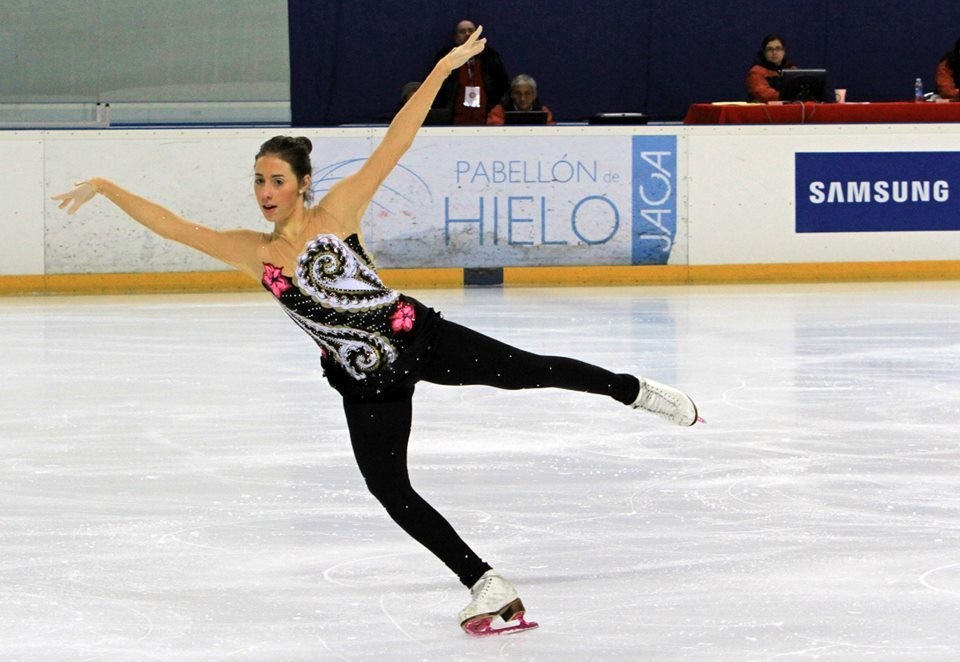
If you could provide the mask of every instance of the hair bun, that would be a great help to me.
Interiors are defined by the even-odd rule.
[[[299,136],[294,138],[296,142],[304,146],[307,152],[310,153],[312,152],[312,143],[307,137],[303,136]]]

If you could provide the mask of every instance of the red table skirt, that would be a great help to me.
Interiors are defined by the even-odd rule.
[[[684,119],[684,124],[693,125],[745,124],[857,123],[931,123],[960,122],[960,103],[910,102],[876,103],[807,103],[768,104],[760,103],[746,105],[700,104],[691,105]]]

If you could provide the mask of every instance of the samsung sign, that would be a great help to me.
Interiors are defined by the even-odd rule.
[[[796,179],[796,233],[844,232],[960,231],[960,152],[846,152],[842,153],[799,153],[795,155]]]

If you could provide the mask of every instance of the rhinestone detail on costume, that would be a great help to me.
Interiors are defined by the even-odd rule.
[[[308,244],[299,260],[296,275],[300,290],[322,305],[341,311],[363,311],[392,304],[399,296],[397,292],[386,288],[374,270],[362,262],[344,242],[334,235],[320,235]]]
[[[380,334],[347,327],[322,325],[289,309],[285,309],[288,315],[305,331],[335,360],[354,378],[360,380],[365,379],[368,373],[375,371],[383,365],[392,363],[396,358],[396,350],[390,341]]]
[[[334,235],[321,234],[308,243],[298,260],[295,283],[281,274],[283,269],[264,262],[263,283],[283,305],[284,310],[291,319],[314,339],[326,355],[354,380],[362,381],[395,362],[401,349],[396,342],[411,331],[415,322],[415,313],[412,305],[400,297],[399,293],[384,286],[355,234],[345,241]]]

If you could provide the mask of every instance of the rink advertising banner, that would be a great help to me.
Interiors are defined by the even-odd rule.
[[[672,249],[677,227],[677,175],[676,136],[633,136],[633,171],[632,264],[666,264]]]
[[[635,135],[628,130],[584,134],[545,130],[519,133],[483,127],[455,132],[445,129],[424,130],[375,194],[363,219],[365,239],[380,268],[412,268],[661,264],[686,260],[684,243],[675,249],[678,223],[677,136],[672,134]],[[215,229],[266,227],[252,192],[251,156],[263,139],[262,131],[241,131],[195,139],[190,134],[149,131],[112,132],[105,133],[58,134],[45,145],[45,179],[51,192],[89,171],[114,179],[149,199],[182,205],[182,213],[193,221]],[[130,221],[120,210],[101,205],[97,213],[68,217],[50,210],[41,256],[50,273],[111,273],[223,269],[220,263],[196,251],[169,243]],[[305,131],[314,144],[312,190],[317,201],[335,184],[359,169],[382,138],[383,128]],[[203,190],[184,189],[182,181],[147,166],[183,162],[205,174]],[[239,164],[234,170],[222,168],[224,162]]]
[[[801,153],[795,155],[796,233],[865,232],[942,231],[960,231],[960,152],[885,152]]]
[[[421,135],[376,195],[365,219],[367,240],[382,267],[468,267],[663,264],[668,262],[676,233],[677,181],[676,136],[603,135],[599,136],[506,135],[489,131],[489,135],[446,136]],[[334,182],[358,168],[361,159],[357,156],[315,166],[314,193],[318,197]]]

